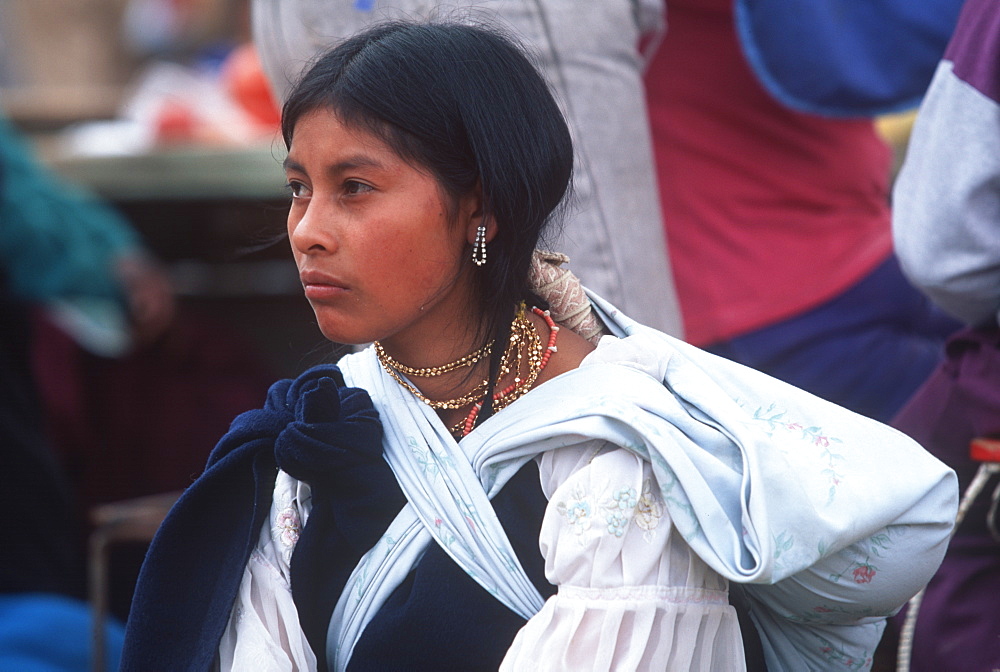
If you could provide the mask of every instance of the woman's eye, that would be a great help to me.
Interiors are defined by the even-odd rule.
[[[293,199],[299,199],[308,197],[308,188],[302,183],[291,179],[286,185],[286,187],[290,193]]]
[[[371,186],[367,184],[353,180],[348,180],[344,186],[345,193],[349,195],[358,195],[374,190]]]

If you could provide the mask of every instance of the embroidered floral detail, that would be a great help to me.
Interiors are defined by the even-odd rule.
[[[440,518],[435,518],[434,524],[438,531],[437,538],[446,548],[450,548],[457,540],[454,534],[446,527],[444,527],[444,521]]]
[[[591,527],[591,507],[589,502],[581,500],[574,502],[568,506],[564,504],[559,504],[559,511],[568,518],[576,534],[580,534]]]
[[[417,462],[424,474],[436,477],[439,471],[438,465],[435,462],[429,448],[425,445],[421,446],[413,436],[407,436],[407,443],[411,451],[416,458]]]
[[[855,548],[860,547],[861,551],[854,553],[855,558],[842,572],[829,575],[832,580],[837,581],[849,574],[854,582],[858,584],[865,584],[872,583],[876,578],[879,569],[871,560],[885,557],[885,553],[895,545],[895,538],[906,534],[906,526],[895,525],[887,527],[863,541],[859,542]],[[866,552],[863,558],[862,552]]]
[[[634,519],[648,540],[653,536],[649,533],[656,528],[665,510],[664,504],[654,491],[651,478],[644,481],[641,496],[635,488],[627,485],[612,489],[607,484],[602,487],[596,487],[597,493],[605,493],[599,501],[582,484],[578,484],[573,488],[568,501],[558,502],[555,507],[559,514],[565,517],[574,533],[579,536],[593,527],[595,516],[603,516],[603,532],[618,538],[623,536]]]
[[[855,568],[852,573],[855,583],[862,584],[870,583],[872,579],[877,573],[875,568],[869,564],[865,564]]]
[[[861,656],[852,656],[841,648],[834,646],[832,642],[820,637],[821,645],[818,652],[830,663],[835,663],[847,669],[854,670],[868,669],[873,661],[866,651]]]
[[[778,536],[774,538],[774,559],[778,559],[784,552],[790,550],[794,545],[794,538],[789,535],[787,531],[782,531]]]
[[[366,581],[372,570],[377,570],[380,564],[391,552],[400,539],[384,534],[371,550],[363,557],[357,568],[358,572],[354,580],[352,590],[355,605],[360,604],[364,598],[365,594]]]
[[[569,502],[559,502],[556,507],[559,514],[566,517],[570,526],[576,535],[581,535],[591,527],[593,510],[591,503],[586,496],[582,488],[578,486],[574,488]]]
[[[300,536],[300,521],[297,509],[290,505],[279,512],[276,517],[274,530],[276,539],[289,548],[293,548]]]
[[[870,584],[877,574],[877,567],[871,564],[867,556],[864,561],[857,561],[853,562],[842,572],[835,574],[831,574],[831,579],[838,582],[846,575],[850,573],[853,581],[858,584]]]
[[[827,461],[827,467],[820,472],[827,476],[828,482],[830,484],[827,501],[828,505],[832,503],[836,495],[838,487],[842,481],[843,475],[837,469],[838,463],[845,459],[842,455],[835,453],[828,449],[829,441],[828,437],[822,436],[818,436],[814,441],[815,445],[819,445],[824,447],[823,456]]]
[[[630,517],[620,512],[611,512],[606,516],[607,528],[608,533],[619,538],[623,536],[630,522]]]
[[[659,499],[653,491],[650,479],[646,479],[643,484],[643,490],[636,507],[636,512],[635,521],[638,527],[645,531],[646,540],[650,541],[653,537],[652,533],[658,526],[664,510],[663,502]]]
[[[471,532],[476,535],[479,535],[479,527],[481,527],[481,519],[474,505],[470,502],[461,499],[458,504],[466,524]]]
[[[778,411],[773,403],[766,409],[758,407],[753,414],[753,419],[760,421],[767,424],[771,433],[782,429],[786,431],[800,433],[802,439],[809,442],[813,445],[824,449],[822,455],[827,461],[826,467],[821,473],[825,475],[829,484],[827,501],[828,505],[832,503],[837,493],[837,489],[844,477],[838,470],[838,464],[846,458],[830,450],[831,444],[844,442],[840,439],[826,435],[820,427],[806,427],[797,422],[785,420],[786,411]]]
[[[436,529],[435,536],[444,547],[449,549],[456,546],[466,553],[472,554],[472,549],[465,543],[463,539],[457,536],[442,518],[435,518],[434,525]],[[471,525],[468,518],[465,518],[466,522]]]
[[[635,510],[638,503],[638,497],[635,489],[628,486],[623,486],[613,491],[611,495],[603,500],[601,505],[605,512],[605,520],[608,534],[619,538],[623,536],[635,514]],[[609,491],[605,488],[604,492]]]
[[[904,533],[905,526],[890,526],[868,538],[870,545],[868,549],[870,555],[878,557],[883,557],[883,553],[891,548],[894,544],[893,537],[897,537]]]
[[[767,409],[757,408],[752,415],[754,419],[768,424],[771,432],[781,429],[793,432],[800,432],[802,439],[808,440],[816,446],[827,447],[832,443],[842,443],[842,440],[824,434],[821,427],[806,427],[797,422],[788,422],[784,420],[785,411],[779,411],[775,408],[775,404],[771,404]]]
[[[622,510],[627,510],[634,509],[637,504],[637,495],[634,488],[621,488],[613,495],[613,499],[617,504],[618,508]]]

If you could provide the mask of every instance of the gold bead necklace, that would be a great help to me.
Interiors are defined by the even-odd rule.
[[[456,410],[470,405],[484,397],[489,385],[488,378],[479,383],[468,392],[456,398],[441,400],[434,400],[427,397],[400,375],[400,371],[425,371],[424,377],[438,376],[479,361],[491,351],[491,343],[454,362],[438,367],[413,368],[403,365],[389,356],[377,340],[374,344],[378,361],[395,381],[412,393],[419,400],[437,410]],[[523,304],[511,324],[511,336],[501,361],[498,377],[500,380],[512,370],[519,370],[522,357],[521,344],[532,335],[537,339],[533,325],[526,317]]]
[[[489,357],[492,350],[492,343],[488,343],[472,353],[468,354],[453,362],[444,365],[433,367],[416,368],[410,367],[399,362],[386,353],[381,344],[377,340],[374,344],[380,362],[405,375],[415,377],[436,377],[460,368],[473,365],[482,359]]]
[[[556,341],[560,327],[556,325],[549,311],[533,307],[532,311],[543,319],[549,328],[548,344],[543,348],[538,334],[532,324],[528,360],[528,372],[523,382],[520,377],[520,358],[518,362],[517,375],[509,386],[493,393],[492,397],[494,410],[499,411],[530,391],[540,373],[546,366],[553,353],[557,352]],[[485,398],[473,406],[464,421],[452,426],[450,430],[456,439],[460,439],[471,432],[475,426],[478,415],[486,400]]]

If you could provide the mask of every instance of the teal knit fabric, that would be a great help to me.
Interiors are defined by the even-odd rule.
[[[43,302],[87,298],[122,299],[120,286],[115,276],[113,261],[123,255],[138,251],[139,241],[137,235],[123,218],[93,195],[60,179],[37,161],[29,144],[7,120],[0,118],[0,271],[6,278],[7,290],[20,299]]]

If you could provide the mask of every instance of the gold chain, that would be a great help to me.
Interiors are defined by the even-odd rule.
[[[501,380],[513,370],[519,373],[523,356],[521,344],[528,340],[532,340],[532,353],[529,357],[529,368],[528,375],[533,382],[537,375],[537,370],[532,377],[532,362],[541,356],[533,350],[541,351],[540,341],[532,323],[527,318],[522,304],[511,325],[511,336],[501,362],[497,380]],[[454,410],[462,408],[478,401],[484,396],[489,385],[489,380],[483,380],[467,393],[454,399],[434,400],[427,397],[401,376],[396,367],[398,363],[388,355],[376,341],[376,354],[379,362],[395,381],[412,393],[417,399],[433,408],[441,410],[445,409]],[[452,370],[464,365],[453,363],[439,367],[426,367],[427,370],[452,366]],[[471,358],[482,352],[483,348],[465,357]],[[421,371],[404,365],[405,369]],[[518,384],[521,378],[515,378]]]
[[[395,370],[387,366],[385,362],[381,362],[383,366],[394,380],[409,391],[421,401],[435,409],[458,409],[468,405],[478,400],[485,390],[487,385],[486,381],[480,383],[468,393],[458,398],[445,400],[433,400],[425,396],[415,387],[402,378]]]
[[[499,411],[528,392],[533,386],[542,370],[541,363],[543,347],[536,330],[532,330],[532,342],[530,348],[527,367],[527,373],[523,379],[515,378],[515,387],[507,394],[494,401],[494,410]]]
[[[498,412],[528,392],[532,387],[543,369],[542,360],[544,349],[539,335],[533,324],[529,320],[525,319],[511,327],[511,345],[517,344],[517,361],[515,367],[501,366],[497,381],[503,380],[512,370],[515,374],[514,380],[508,387],[493,395],[493,411]],[[459,439],[465,432],[465,419],[450,427],[451,434]],[[521,376],[523,359],[527,356],[526,370],[523,379]],[[521,343],[526,343],[528,347],[521,349]],[[481,400],[485,401],[485,393]]]
[[[381,344],[377,340],[374,344],[380,362],[405,375],[416,377],[436,377],[460,368],[472,365],[489,356],[492,350],[492,343],[488,343],[477,350],[462,357],[458,360],[444,365],[433,367],[416,368],[410,367],[399,362],[386,353]]]

